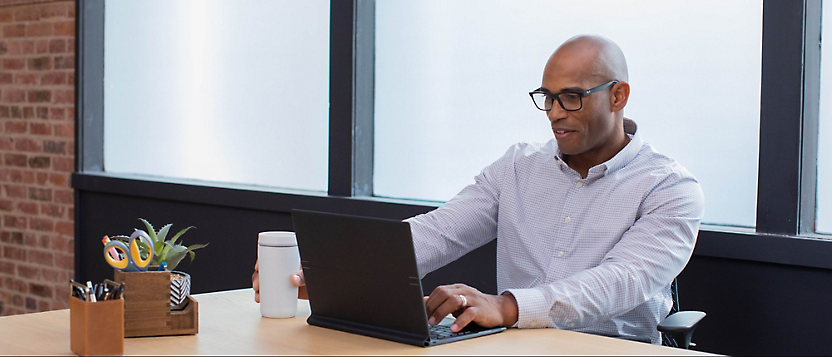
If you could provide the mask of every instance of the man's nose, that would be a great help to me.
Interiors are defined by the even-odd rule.
[[[563,109],[557,101],[555,101],[552,105],[550,110],[547,112],[547,116],[551,123],[561,119],[565,118],[567,114],[567,111]]]

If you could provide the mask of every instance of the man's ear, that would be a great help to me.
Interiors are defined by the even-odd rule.
[[[626,82],[620,82],[615,84],[611,90],[610,105],[611,111],[616,112],[621,111],[626,105],[628,101],[630,90],[629,84]]]

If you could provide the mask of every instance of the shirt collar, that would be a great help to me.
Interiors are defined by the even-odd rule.
[[[616,171],[622,168],[632,161],[638,154],[643,144],[642,136],[637,132],[637,125],[634,121],[624,118],[624,128],[625,132],[630,138],[630,142],[612,158],[601,165],[606,165],[607,169],[605,175]]]
[[[623,124],[625,133],[630,138],[630,142],[612,158],[605,162],[590,168],[587,178],[604,175],[614,172],[625,166],[635,158],[643,145],[643,141],[641,136],[637,130],[637,124],[631,119],[623,118]],[[562,154],[555,143],[555,158],[557,162],[566,167]]]

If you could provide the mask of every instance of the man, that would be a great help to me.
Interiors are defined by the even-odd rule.
[[[622,116],[630,93],[626,62],[620,47],[604,37],[583,35],[570,38],[551,55],[543,71],[542,87],[530,93],[538,108],[547,112],[555,138],[544,145],[516,144],[501,158],[484,169],[467,188],[436,210],[409,219],[420,273],[426,274],[497,238],[497,280],[499,295],[484,294],[464,284],[437,287],[425,301],[430,323],[435,324],[450,312],[458,317],[451,330],[459,330],[472,321],[483,326],[513,326],[521,328],[552,327],[661,343],[656,326],[669,312],[671,301],[669,286],[690,259],[705,204],[700,186],[693,176],[675,161],[654,151],[639,135],[635,123]],[[292,276],[294,284],[303,286],[301,273]],[[252,285],[257,292],[259,283],[255,272]]]

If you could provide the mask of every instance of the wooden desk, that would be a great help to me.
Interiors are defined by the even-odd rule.
[[[498,334],[426,348],[402,344],[308,325],[305,321],[309,314],[309,306],[306,300],[299,300],[298,316],[291,319],[270,319],[261,317],[258,304],[254,302],[251,288],[231,291],[194,295],[199,302],[199,331],[198,335],[157,337],[127,338],[124,344],[125,355],[304,355],[308,354],[321,355],[456,355],[475,354],[484,355],[555,355],[559,354],[574,355],[590,354],[597,355],[686,355],[703,353],[554,329],[519,330],[511,329]],[[69,349],[69,309],[4,317],[0,318],[0,355],[74,355]]]

